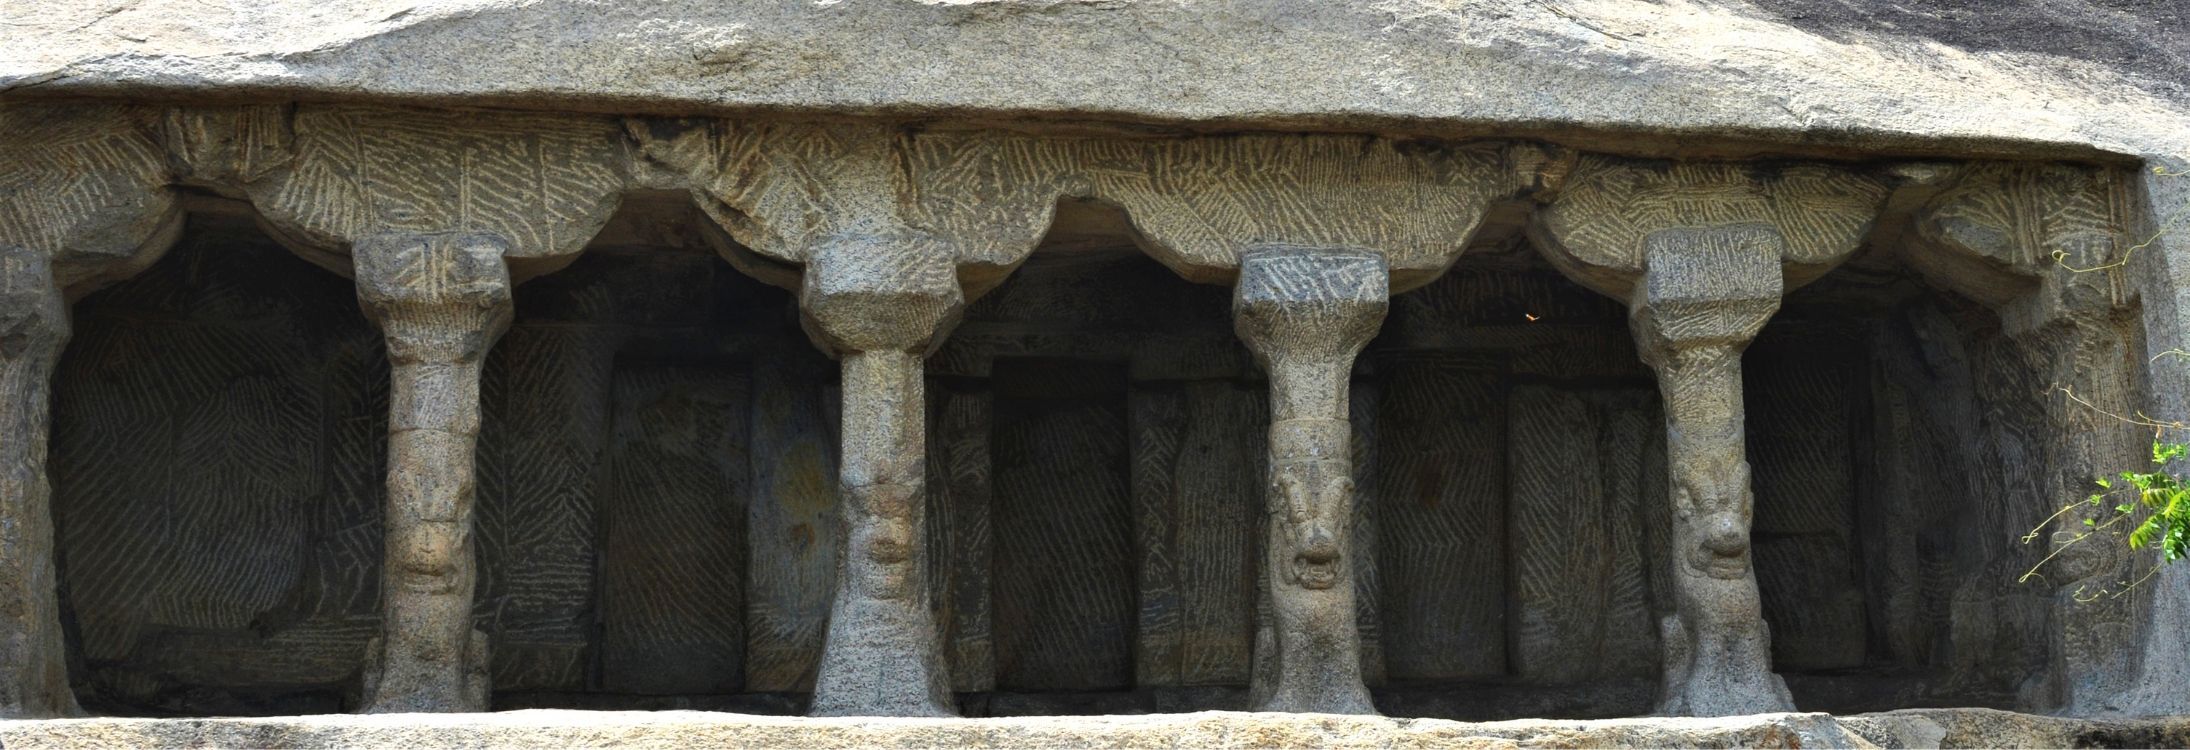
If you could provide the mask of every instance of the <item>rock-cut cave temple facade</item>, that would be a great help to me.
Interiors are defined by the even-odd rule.
[[[2115,544],[2063,544],[2109,508],[2075,507],[2095,478],[2145,465],[2153,420],[2182,418],[2187,243],[2166,224],[2184,189],[2134,148],[1917,133],[1835,137],[1788,129],[1436,121],[1105,117],[1072,111],[753,107],[410,94],[68,78],[0,93],[0,713],[10,717],[661,708],[864,716],[1093,714],[1232,709],[1485,719],[1979,706],[2069,715],[2190,710],[2190,575]]]

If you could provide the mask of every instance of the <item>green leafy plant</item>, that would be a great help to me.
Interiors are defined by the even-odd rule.
[[[2126,545],[2135,551],[2159,546],[2163,562],[2149,566],[2135,581],[2121,580],[2108,584],[2080,586],[2073,594],[2078,600],[2088,602],[2119,597],[2152,577],[2163,565],[2190,556],[2190,487],[2183,476],[2190,445],[2167,439],[2164,429],[2153,438],[2150,470],[2120,472],[2118,481],[2104,478],[2094,481],[2096,491],[2082,500],[2065,505],[2021,538],[2026,545],[2044,537],[2058,541],[2053,550],[2016,580],[2020,583],[2039,577],[2042,570],[2056,558],[2077,545],[2097,537],[2126,537]],[[2085,512],[2081,530],[2046,533],[2046,529],[2062,516]],[[2131,530],[2124,536],[2118,528],[2128,523]]]
[[[2128,534],[2127,544],[2133,549],[2144,549],[2157,543],[2166,561],[2173,562],[2190,555],[2190,489],[2176,473],[2179,469],[2175,465],[2190,454],[2190,445],[2164,440],[2155,440],[2152,447],[2152,470],[2145,472],[2121,472],[2120,477],[2134,493],[2137,502],[2152,512]],[[2087,503],[2103,505],[2114,490],[2112,482],[2101,479],[2097,484],[2104,492],[2091,495]],[[2137,510],[2134,505],[2124,503],[2114,506],[2114,511],[2125,516]],[[2096,518],[2086,518],[2086,525],[2097,526]]]

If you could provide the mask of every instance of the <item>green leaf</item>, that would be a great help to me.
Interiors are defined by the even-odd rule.
[[[2132,549],[2142,549],[2150,544],[2152,537],[2160,530],[2156,525],[2157,517],[2147,520],[2132,531],[2128,538],[2128,546]]]

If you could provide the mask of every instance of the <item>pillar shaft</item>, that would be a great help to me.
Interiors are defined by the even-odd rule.
[[[471,608],[476,579],[472,527],[481,366],[486,353],[511,320],[510,286],[502,255],[507,243],[491,235],[447,234],[382,238],[358,243],[354,257],[360,300],[367,313],[383,330],[391,367],[389,444],[382,629],[366,667],[366,712],[442,712],[487,710],[486,637],[472,629]]]
[[[1664,624],[1665,681],[1658,711],[1678,715],[1717,716],[1793,710],[1784,682],[1771,671],[1769,639],[1752,563],[1750,537],[1753,503],[1745,446],[1741,353],[1777,309],[1783,287],[1779,262],[1781,242],[1776,231],[1750,225],[1714,229],[1661,231],[1647,238],[1647,273],[1631,299],[1632,324],[1642,357],[1657,373],[1667,421],[1670,498],[1673,505],[1671,572],[1677,610]]]
[[[43,718],[81,714],[66,674],[66,655],[59,613],[51,491],[46,472],[52,373],[70,332],[66,305],[44,257],[24,249],[0,245],[0,718]]]
[[[842,386],[840,505],[845,532],[831,614],[810,713],[819,716],[945,716],[954,714],[938,624],[926,575],[924,354],[958,314],[963,298],[948,260],[909,254],[889,242],[850,240],[823,246],[808,263],[800,302],[818,344],[841,358]]]
[[[1373,254],[1285,247],[1255,250],[1244,257],[1234,303],[1236,329],[1268,373],[1272,410],[1266,495],[1267,525],[1263,579],[1270,621],[1261,624],[1251,696],[1256,710],[1332,713],[1375,713],[1362,679],[1351,544],[1353,486],[1347,386],[1355,357],[1379,327],[1387,307],[1389,282],[1384,260]]]

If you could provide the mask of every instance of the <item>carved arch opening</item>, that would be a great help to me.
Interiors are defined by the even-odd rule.
[[[1141,248],[1121,213],[1099,203],[1063,200],[1042,242],[997,285],[970,303],[952,334],[929,360],[928,482],[930,566],[953,681],[968,716],[1244,708],[1252,652],[1264,394],[1250,356],[1233,333],[1228,289],[1185,280]]]
[[[1747,423],[1757,507],[1753,537],[1764,615],[1771,627],[1774,670],[1785,676],[1798,708],[1846,713],[1928,705],[1970,705],[2029,710],[2043,707],[2033,691],[2047,669],[2049,598],[2042,587],[2018,579],[2048,553],[2045,542],[2025,543],[2025,533],[2064,503],[2048,475],[2071,460],[2050,445],[2048,359],[2006,335],[2000,316],[1979,302],[1928,283],[1906,260],[1918,247],[1877,240],[1846,263],[1791,295],[1744,355],[1745,390],[1750,394]]]
[[[227,201],[197,201],[176,248],[145,269],[74,304],[76,334],[59,361],[53,392],[53,449],[50,454],[72,678],[84,706],[105,714],[246,714],[262,703],[305,711],[337,711],[376,614],[377,579],[350,554],[378,556],[379,479],[385,458],[386,367],[377,334],[360,313],[349,281],[297,257],[254,224],[247,208]]]

